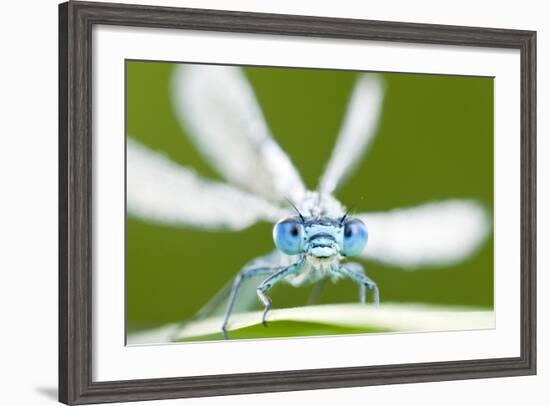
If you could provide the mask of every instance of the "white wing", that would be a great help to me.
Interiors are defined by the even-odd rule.
[[[215,169],[228,181],[246,190],[273,200],[282,201],[286,198],[299,202],[305,191],[305,187],[297,171],[286,154],[272,138],[252,89],[240,69],[236,67],[197,65],[180,65],[174,71],[172,85],[172,95],[176,114],[196,147]]]
[[[127,142],[127,209],[129,214],[150,221],[173,225],[181,225],[209,229],[228,229],[237,230],[247,227],[260,220],[276,222],[285,212],[263,199],[226,184],[207,180],[201,177],[192,170],[175,163],[163,155],[150,149],[128,137]]]
[[[358,79],[349,102],[346,114],[334,150],[319,184],[319,192],[331,194],[352,172],[366,152],[377,130],[384,94],[384,84],[378,75],[370,74],[365,74]]]
[[[384,263],[411,269],[423,266],[436,266],[453,264],[465,259],[474,253],[486,239],[491,228],[491,220],[488,213],[481,204],[475,201],[454,199],[439,202],[429,203],[414,207],[397,209],[386,212],[370,213],[364,213],[357,216],[366,223],[369,233],[369,240],[366,247],[361,256]]]

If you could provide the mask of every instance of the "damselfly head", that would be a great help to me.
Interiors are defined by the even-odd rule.
[[[351,256],[359,254],[367,244],[368,234],[365,224],[360,220],[349,216],[334,218],[322,216],[318,217],[305,217],[301,214],[280,220],[274,227],[273,232],[274,242],[279,250],[288,255],[306,254],[318,258],[332,258],[339,255],[344,256]]]

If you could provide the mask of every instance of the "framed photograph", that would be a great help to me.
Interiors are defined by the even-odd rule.
[[[74,404],[190,397],[536,374],[535,251],[536,32],[527,31],[68,1],[59,7],[59,158],[60,246],[59,401]]]

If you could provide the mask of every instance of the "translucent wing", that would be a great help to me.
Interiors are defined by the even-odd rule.
[[[319,191],[329,194],[333,193],[352,172],[366,152],[377,130],[384,94],[384,85],[380,76],[372,74],[365,74],[358,79],[348,105],[346,114],[332,155],[320,180]]]
[[[286,198],[299,202],[305,191],[305,187],[297,171],[288,157],[271,136],[253,91],[240,69],[236,67],[197,65],[180,65],[173,71],[172,92],[174,107],[177,115],[194,144],[212,166],[228,181],[246,190],[275,201],[282,201]]]
[[[258,286],[269,276],[271,272],[265,273],[254,274],[243,280],[238,290],[235,303],[231,314],[234,315],[243,312],[262,308],[256,292]],[[224,315],[228,305],[230,294],[232,290],[234,280],[232,279],[211,298],[194,316],[192,320],[197,320]],[[269,254],[261,257],[256,258],[248,263],[246,268],[260,268],[264,267],[273,268],[282,267],[287,266],[296,261],[298,257],[290,256],[286,256],[275,250]]]
[[[438,202],[429,203],[414,207],[397,209],[386,212],[366,213],[356,216],[365,222],[369,231],[369,240],[365,249],[361,255],[366,258],[389,264],[411,269],[423,266],[430,266],[449,265],[465,259],[474,253],[485,240],[491,230],[491,220],[488,213],[481,204],[475,201],[454,199]]]
[[[241,229],[261,220],[275,222],[284,214],[282,210],[263,199],[226,184],[207,180],[201,177],[192,170],[175,163],[163,155],[150,149],[128,137],[127,142],[127,209],[129,214],[151,221],[174,225],[181,225],[209,229]]]
[[[226,312],[234,280],[230,280],[191,318],[180,323],[176,328],[171,330],[170,335],[167,341],[177,341],[180,337],[184,336],[188,328],[193,325],[193,322],[210,319],[217,320],[217,324],[214,328],[214,332],[219,334],[221,339],[222,333],[221,329],[223,318]],[[267,276],[263,276],[258,276],[247,279],[241,284],[238,295],[231,314],[228,325],[228,329],[231,330],[231,322],[237,314],[261,309],[260,303],[256,293],[257,288]]]
[[[257,287],[268,277],[265,275],[261,275],[245,279],[240,287],[232,313],[233,315],[247,311],[255,310],[260,308],[260,303],[256,291]],[[193,320],[200,320],[212,317],[221,316],[225,315],[227,308],[234,280],[230,280],[199,310],[193,318]]]

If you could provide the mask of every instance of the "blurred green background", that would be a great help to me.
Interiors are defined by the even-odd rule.
[[[347,205],[359,201],[356,212],[385,210],[447,198],[477,198],[492,211],[493,205],[493,78],[392,73],[383,75],[387,85],[380,128],[368,154],[355,173],[336,194],[338,199]],[[241,232],[211,232],[156,225],[128,216],[126,226],[126,295],[127,329],[131,332],[189,318],[253,257],[265,254],[272,250],[271,224],[257,224]],[[248,67],[243,70],[252,84],[269,126],[276,140],[289,155],[309,188],[314,189],[332,150],[357,73],[346,71]],[[222,180],[194,148],[175,118],[169,95],[169,83],[174,64],[157,62],[126,61],[126,132],[148,146],[210,178]],[[493,240],[491,236],[479,252],[469,259],[451,267],[406,271],[365,261],[366,272],[380,287],[382,302],[406,302],[493,307]],[[320,299],[322,303],[357,301],[357,288],[351,281],[343,281],[335,285],[327,284]],[[310,290],[283,286],[272,295],[274,308],[303,305]]]

